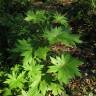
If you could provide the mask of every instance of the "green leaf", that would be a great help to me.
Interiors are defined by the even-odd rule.
[[[56,12],[56,14],[54,14],[53,19],[54,17],[54,22],[64,25],[66,27],[68,27],[68,23],[67,18],[63,15],[59,14],[61,13]]]
[[[23,56],[24,56],[23,63],[24,64],[26,64],[31,63],[32,59],[32,52],[30,51],[25,51],[20,55]]]
[[[31,62],[27,63],[23,63],[23,67],[25,71],[29,71],[33,70],[33,66],[34,67],[36,63],[34,59],[31,59]]]
[[[58,36],[59,37],[59,41],[63,42],[66,46],[75,46],[76,44],[74,43],[81,43],[80,36],[78,35],[72,34],[69,32],[64,31],[63,34]]]
[[[18,75],[13,71],[12,74],[8,74],[8,79],[3,83],[7,83],[10,87],[11,89],[15,88],[19,88],[22,89],[24,85],[25,80],[24,77],[25,72],[23,72]]]
[[[56,83],[58,84],[54,83],[52,83],[48,86],[50,87],[48,88],[52,90],[52,94],[57,95],[61,95],[63,89],[64,88],[59,85],[61,84]]]
[[[42,96],[38,90],[38,87],[32,88],[34,87],[30,87],[28,91],[28,96]]]
[[[48,89],[48,85],[44,80],[40,82],[39,90],[41,91],[41,94],[45,96],[46,93]]]
[[[28,96],[28,93],[26,91],[22,90],[22,95],[20,96]]]
[[[4,91],[3,96],[12,96],[12,93],[10,88],[5,88]]]
[[[70,30],[65,30],[60,27],[56,27],[54,28],[50,29],[52,30],[45,29],[44,33],[43,37],[44,35],[44,39],[45,37],[49,42],[50,44],[59,43],[57,42],[61,43],[60,42],[65,44],[67,46],[75,46],[76,44],[74,43],[81,43],[80,36],[71,34],[69,31]]]
[[[0,76],[1,78],[4,74],[4,71],[0,70]]]
[[[41,80],[41,75],[39,73],[37,77],[36,75],[35,79],[34,77],[30,86],[31,87],[34,89],[39,86],[39,84]]]
[[[46,60],[47,52],[48,54],[49,48],[47,47],[39,47],[35,52],[35,57],[37,57],[41,59]]]
[[[32,52],[32,47],[29,41],[24,39],[22,40],[18,40],[17,45],[16,43],[16,47],[13,51],[17,52],[21,52],[21,53],[25,51],[29,51]]]
[[[41,71],[43,67],[42,65],[38,64],[35,63],[37,62],[33,59],[32,58],[32,62],[27,64],[23,64],[23,67],[24,69],[27,73],[27,77],[29,78],[29,82],[32,83],[29,85],[35,86],[36,83],[36,85],[40,82],[42,73]],[[39,81],[38,82],[38,80],[39,80]]]
[[[41,23],[45,21],[46,20],[45,11],[38,11],[34,12],[32,11],[28,11],[27,13],[27,17],[24,19],[27,21],[32,21],[34,23],[40,23],[41,21]]]
[[[70,79],[74,78],[76,76],[80,76],[80,73],[78,67],[81,63],[82,64],[83,63],[79,60],[75,58],[74,58],[68,54],[66,54],[62,55],[60,56],[62,57],[56,56],[56,58],[51,57],[51,61],[52,65],[50,67],[49,65],[48,73],[56,74],[55,75],[57,79],[58,77],[59,82],[61,82],[62,84],[62,82],[66,84],[67,83],[68,83]]]
[[[55,73],[59,70],[59,66],[49,66],[48,73]]]
[[[44,33],[44,37],[50,42],[48,43],[55,43],[58,38],[58,35],[61,34],[62,30],[59,26],[59,28],[55,27],[57,28],[52,28],[51,30],[45,29]],[[57,39],[56,40],[56,38],[57,38]]]

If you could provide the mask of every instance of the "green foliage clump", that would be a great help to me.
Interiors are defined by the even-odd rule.
[[[7,78],[4,83],[7,87],[4,90],[3,96],[11,96],[15,95],[20,96],[48,96],[53,94],[54,96],[61,95],[64,90],[63,86],[69,82],[72,78],[75,78],[75,76],[80,76],[80,73],[78,68],[82,63],[81,61],[74,57],[73,57],[68,53],[63,52],[59,54],[53,53],[53,55],[52,56],[52,51],[50,47],[54,44],[61,43],[65,45],[66,46],[72,47],[76,46],[76,43],[80,43],[82,41],[78,38],[81,36],[71,34],[71,32],[70,28],[68,24],[67,18],[60,14],[56,12],[51,14],[45,11],[40,11],[28,11],[27,15],[24,20],[25,20],[26,23],[34,29],[34,32],[29,31],[31,36],[27,38],[24,38],[24,37],[16,43],[16,48],[15,48],[12,50],[13,54],[17,54],[18,53],[20,57],[19,63],[17,64],[15,64],[15,66],[11,68],[10,73],[7,74]],[[56,25],[60,24],[59,25],[59,26]]]

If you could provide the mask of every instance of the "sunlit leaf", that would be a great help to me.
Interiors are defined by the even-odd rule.
[[[65,83],[65,84],[69,82],[69,80],[75,77],[76,76],[80,76],[80,72],[79,71],[78,66],[82,64],[83,63],[79,60],[75,58],[74,58],[68,54],[65,54],[60,57],[58,56],[55,58],[51,57],[51,61],[52,65],[50,67],[49,65],[48,73],[51,73],[56,75],[59,81]]]

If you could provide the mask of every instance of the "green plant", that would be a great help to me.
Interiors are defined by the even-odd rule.
[[[78,66],[82,64],[82,62],[76,58],[71,56],[69,53],[67,53],[63,52],[59,54],[53,53],[53,55],[52,56],[52,51],[50,47],[54,44],[61,43],[65,45],[66,46],[73,47],[77,45],[74,43],[79,43],[81,42],[78,35],[75,35],[71,34],[71,31],[69,26],[68,25],[66,17],[64,17],[58,13],[52,13],[49,17],[49,13],[45,11],[38,11],[32,12],[34,11],[30,11],[27,13],[27,17],[25,17],[26,22],[27,22],[34,26],[39,26],[38,29],[40,31],[37,31],[37,29],[34,29],[35,32],[31,33],[32,37],[30,38],[19,40],[18,41],[16,45],[16,47],[17,48],[13,49],[14,54],[19,53],[21,58],[19,62],[21,63],[17,64],[12,68],[11,68],[10,72],[7,76],[7,78],[4,83],[5,83],[7,87],[8,84],[8,87],[4,89],[4,96],[14,95],[25,96],[48,96],[53,94],[54,96],[61,95],[64,90],[63,85],[67,84],[70,80],[76,76],[80,76],[80,72],[79,71]],[[56,21],[56,23],[60,23],[60,25],[58,26],[53,26],[54,21]]]
[[[66,26],[67,28],[68,24],[67,18],[60,14],[61,13],[56,12],[53,17],[54,17],[54,22],[56,23],[60,23],[62,25]]]
[[[27,16],[25,19],[27,21],[32,21],[34,23],[38,23],[42,22],[46,20],[45,11],[38,11],[34,12],[32,11],[28,11]]]

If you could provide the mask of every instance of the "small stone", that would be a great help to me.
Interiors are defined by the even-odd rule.
[[[87,72],[86,74],[85,72],[85,76],[88,76]]]
[[[96,89],[94,89],[94,93],[96,93]]]
[[[93,93],[91,91],[88,96],[93,96]]]
[[[92,70],[93,73],[96,73],[96,70]]]
[[[91,85],[90,89],[93,90],[94,89]]]
[[[78,96],[81,96],[83,94],[79,93],[78,92]]]

